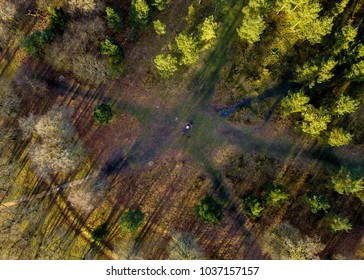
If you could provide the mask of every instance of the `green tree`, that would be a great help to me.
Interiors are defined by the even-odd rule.
[[[315,109],[312,105],[308,105],[306,111],[302,113],[304,121],[303,120],[302,127],[302,131],[312,136],[318,136],[319,134],[327,129],[327,125],[331,120],[331,118],[327,111],[320,109]]]
[[[201,220],[205,223],[217,224],[222,220],[223,214],[222,209],[223,211],[223,207],[217,202],[209,195],[206,195],[205,198],[200,201],[196,208],[196,213]]]
[[[52,26],[53,27],[55,31],[62,33],[66,28],[67,23],[69,19],[69,15],[62,9],[64,8],[49,8],[49,12],[51,16],[51,20]]]
[[[107,228],[107,227],[106,223],[99,225],[92,233],[92,237],[94,241],[100,241],[108,235],[109,231]]]
[[[296,69],[296,75],[295,82],[308,84],[311,89],[314,85],[315,85],[317,76],[319,71],[319,65],[316,64],[311,61],[307,61],[303,66]]]
[[[115,77],[117,77],[124,72],[124,51],[121,47],[116,40],[106,38],[105,41],[101,42],[100,49],[101,54],[102,54],[108,57],[108,63],[110,71],[113,75]]]
[[[353,178],[353,176],[349,171],[349,170],[344,167],[340,167],[342,168],[336,174],[332,176],[329,185],[328,183],[328,187],[334,190],[340,194],[345,194],[347,195],[356,193],[360,191],[364,190],[364,182],[363,178],[357,179]]]
[[[303,197],[303,201],[308,204],[309,208],[310,208],[311,212],[315,214],[322,210],[325,212],[330,208],[330,205],[328,201],[324,196],[317,194],[307,194]]]
[[[217,33],[218,23],[214,21],[214,16],[210,16],[205,18],[203,22],[198,26],[199,35],[199,39],[201,43],[206,44],[206,48],[207,48],[211,46],[211,42],[217,38]]]
[[[149,15],[150,9],[146,1],[144,0],[132,0],[131,5],[131,18],[133,23],[138,26],[144,26],[148,24],[149,20]]]
[[[123,231],[128,232],[135,232],[139,227],[142,223],[144,219],[144,214],[139,208],[134,211],[130,209],[126,210],[121,216],[120,221],[120,226]]]
[[[337,3],[335,3],[334,8],[332,10],[332,15],[335,17],[342,13],[345,9],[350,0],[343,0]]]
[[[196,20],[197,15],[197,11],[193,4],[188,7],[188,12],[186,18],[185,16],[186,25],[190,27],[194,25]]]
[[[354,27],[350,25],[346,25],[339,31],[335,33],[335,43],[333,46],[333,54],[337,55],[338,54],[342,51],[344,50],[348,50],[352,42],[353,43],[354,42],[358,32],[358,28],[354,28]]]
[[[282,114],[285,116],[289,115],[293,113],[301,113],[306,111],[307,109],[307,105],[310,100],[311,99],[307,96],[306,96],[303,90],[300,90],[299,92],[293,93],[289,91],[288,96],[282,99],[281,104]]]
[[[54,34],[52,30],[48,29],[46,29],[42,31],[36,30],[31,34],[23,37],[20,46],[24,48],[25,48],[26,51],[28,55],[32,56],[38,59],[40,59],[43,57],[44,53],[47,43],[51,42],[54,38]]]
[[[347,144],[351,141],[352,137],[352,136],[350,133],[346,132],[341,128],[333,128],[328,134],[328,143],[330,146],[337,147],[342,146]]]
[[[253,17],[248,16],[244,17],[241,26],[237,28],[237,32],[240,39],[249,43],[249,44],[253,44],[258,41],[260,40],[260,36],[264,31],[266,27],[263,17],[262,17],[258,15],[256,16],[251,16]]]
[[[287,200],[288,200],[289,196],[289,194],[285,193],[281,188],[277,188],[277,187],[275,188],[269,192],[266,198],[267,202],[268,205],[275,206],[279,206]]]
[[[333,233],[340,231],[345,231],[347,232],[351,230],[352,228],[352,226],[348,218],[346,218],[340,215],[334,215],[330,217],[329,218],[330,231],[335,232]]]
[[[108,28],[109,28],[114,31],[119,31],[122,29],[123,25],[123,21],[121,12],[114,8],[110,7],[106,7],[106,14],[107,24]]]
[[[178,69],[178,63],[177,58],[176,58],[169,54],[160,54],[158,55],[157,55],[154,61],[155,64],[157,69],[159,70],[159,73],[161,77],[166,78],[172,76]]]
[[[188,66],[194,63],[198,60],[199,56],[199,50],[198,43],[195,37],[183,33],[179,33],[175,38],[176,45],[176,49],[175,50],[179,55],[179,64]]]
[[[171,1],[172,0],[153,0],[152,6],[158,7],[156,8],[160,11],[163,11],[166,7]]]
[[[349,71],[348,70],[345,76],[346,77],[350,80],[352,80],[356,82],[360,82],[364,81],[364,60],[359,61],[359,62],[352,65]]]
[[[307,40],[313,44],[321,42],[321,38],[325,35],[330,33],[333,24],[331,18],[323,16],[321,18],[320,15],[322,8],[318,0],[306,1],[308,0],[277,0],[274,9],[277,15],[278,28],[281,33],[288,37],[294,42],[298,40]]]
[[[106,38],[105,41],[101,42],[100,46],[100,50],[101,54],[102,54],[109,57],[114,57],[112,56],[119,57],[124,57],[124,52],[123,50],[117,42],[113,39]]]
[[[159,20],[155,20],[154,22],[153,20],[153,24],[155,32],[159,35],[164,35],[166,32],[166,25]]]
[[[112,111],[110,106],[106,104],[103,104],[99,105],[94,108],[93,115],[96,121],[100,124],[104,125],[110,123],[113,117]]]
[[[357,101],[348,96],[344,95],[340,95],[339,99],[335,102],[334,112],[339,115],[341,116],[347,114],[349,114],[355,112],[358,107],[360,103],[360,102]]]
[[[264,208],[261,202],[257,201],[259,200],[254,197],[250,196],[246,198],[241,199],[244,211],[244,213],[250,217],[250,218],[255,219],[260,217]]]
[[[328,81],[334,76],[333,71],[338,62],[333,59],[334,58],[329,58],[321,63],[320,68],[318,72],[317,83],[323,83]]]
[[[302,67],[298,67],[296,71],[296,76],[295,81],[301,83],[307,83],[311,89],[317,83],[323,83],[328,81],[334,76],[333,71],[338,62],[332,57],[328,58],[317,57],[305,63]]]

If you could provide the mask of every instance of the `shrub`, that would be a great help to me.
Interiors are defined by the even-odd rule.
[[[96,121],[100,124],[104,125],[110,123],[113,117],[112,111],[110,106],[106,104],[103,104],[99,105],[94,108],[93,115]]]
[[[120,226],[123,231],[128,232],[135,232],[142,223],[144,219],[144,215],[140,209],[135,209],[137,210],[133,211],[130,208],[121,215],[120,222]]]
[[[197,216],[198,215],[204,223],[218,224],[222,219],[223,215],[223,211],[222,213],[223,208],[220,204],[213,199],[210,195],[206,195],[204,199],[203,198],[197,206],[196,209]]]

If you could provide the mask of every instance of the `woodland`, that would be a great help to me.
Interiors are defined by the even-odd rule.
[[[0,259],[60,260],[159,259],[189,260],[202,259],[313,260],[364,260],[364,2],[360,0],[0,0]]]

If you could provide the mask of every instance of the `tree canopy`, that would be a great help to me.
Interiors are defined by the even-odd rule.
[[[220,204],[213,199],[211,195],[206,195],[204,199],[203,198],[197,206],[196,209],[197,216],[198,215],[204,223],[218,224],[222,219],[223,217],[223,211],[222,213],[223,208]]]

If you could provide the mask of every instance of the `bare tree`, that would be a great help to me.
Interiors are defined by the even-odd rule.
[[[170,259],[183,260],[190,260],[203,259],[204,255],[203,250],[198,243],[195,238],[191,233],[185,232],[177,232],[172,234],[172,238],[169,244],[168,249]]]
[[[8,21],[12,21],[15,17],[17,12],[17,8],[15,4],[10,1],[6,0],[0,0],[0,8],[1,6],[0,13],[0,17],[1,21],[5,22]]]
[[[108,188],[108,184],[106,180],[102,178],[100,178],[89,180],[83,184],[76,187],[71,188],[70,192],[67,198],[71,205],[85,213],[89,213],[95,209],[105,196],[105,194]]]
[[[76,57],[73,61],[73,72],[75,76],[79,79],[91,84],[97,84],[104,83],[112,77],[109,71],[108,65],[106,60],[102,58],[100,59],[91,54],[86,54],[84,55],[80,55]]]
[[[74,141],[74,129],[70,122],[70,110],[63,107],[53,107],[48,113],[38,118],[34,126],[33,135],[35,139],[31,145],[28,152],[30,157],[32,160],[37,172],[41,176],[48,177],[49,175],[58,173],[65,174],[75,169],[83,160],[85,152],[82,143]]]
[[[0,79],[0,118],[4,119],[13,117],[18,111],[20,102],[19,98],[15,95],[14,90],[14,89],[10,83]]]
[[[110,75],[106,58],[95,56],[95,50],[99,49],[100,40],[105,36],[105,22],[99,17],[91,18],[86,18],[70,22],[67,29],[63,35],[54,40],[46,51],[45,57],[46,61],[54,66],[58,71],[72,71],[77,78],[88,83],[98,84],[105,82],[109,79]]]
[[[69,11],[73,14],[79,13],[84,14],[104,11],[106,5],[102,2],[104,1],[96,0],[68,0],[68,3]]]
[[[262,249],[267,253],[274,259],[293,260],[306,260],[319,259],[318,254],[326,247],[320,241],[317,237],[313,237],[303,236],[298,229],[285,222],[281,222],[273,231],[266,232],[262,240]]]

